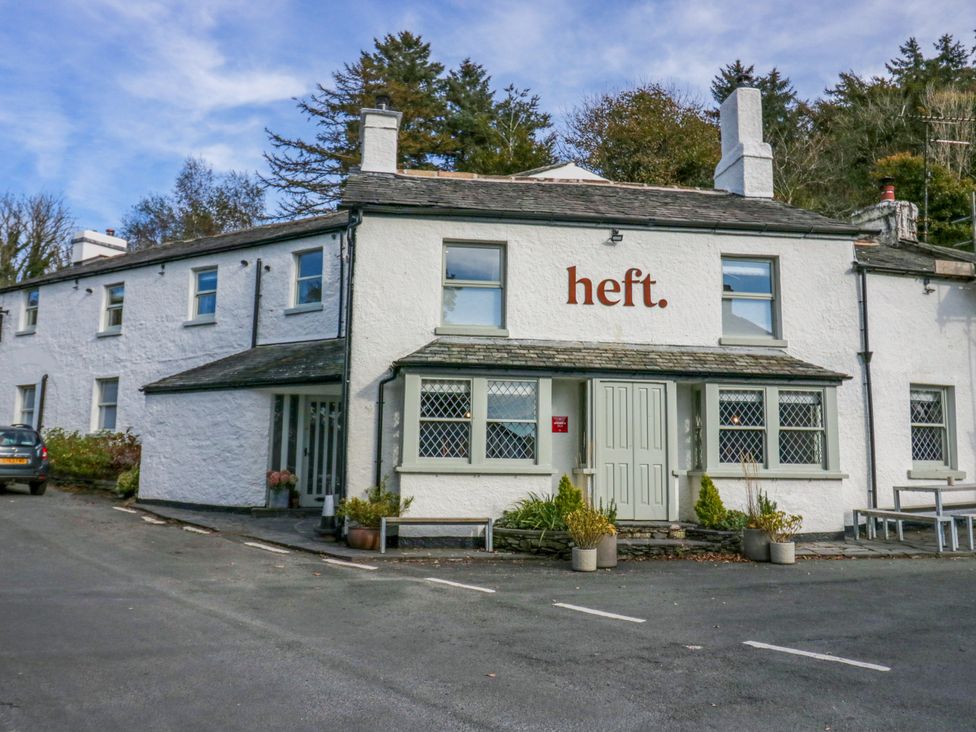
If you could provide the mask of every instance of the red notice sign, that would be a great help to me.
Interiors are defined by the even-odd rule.
[[[568,433],[568,416],[552,416],[552,433]]]

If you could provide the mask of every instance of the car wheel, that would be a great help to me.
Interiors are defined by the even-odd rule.
[[[39,496],[44,494],[46,490],[47,486],[46,482],[31,482],[29,485],[31,495]]]

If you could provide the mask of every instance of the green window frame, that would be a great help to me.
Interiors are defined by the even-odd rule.
[[[409,373],[404,375],[404,418],[401,472],[551,473],[551,439],[548,427],[551,420],[551,379],[515,376],[471,376],[446,373],[426,374]]]
[[[721,257],[722,280],[722,332],[721,343],[731,345],[742,345],[761,344],[784,345],[781,341],[783,331],[780,304],[780,279],[778,257],[742,256],[728,254]],[[748,279],[743,280],[741,288],[735,290],[736,268],[765,268],[768,272],[768,284],[764,289],[748,285]],[[768,312],[769,327],[767,332],[742,332],[742,327],[758,329],[762,327],[751,318],[758,315],[760,311]],[[749,277],[744,272],[739,277]],[[743,315],[736,313],[740,308]]]
[[[947,478],[964,479],[967,473],[958,470],[954,397],[954,389],[950,386],[923,384],[910,384],[909,396],[910,443],[912,466],[907,477],[919,479],[943,479]]]
[[[505,335],[506,319],[506,248],[504,243],[492,242],[445,241],[443,245],[441,272],[441,307],[440,326],[436,329],[438,333],[449,334],[454,333],[492,335]],[[464,312],[475,313],[474,317],[465,317]]]

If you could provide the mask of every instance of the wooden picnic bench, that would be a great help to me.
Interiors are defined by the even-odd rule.
[[[416,525],[485,525],[485,551],[493,552],[493,527],[494,519],[490,517],[462,518],[430,518],[408,517],[382,517],[380,531],[380,553],[385,553],[386,548],[387,526]]]
[[[938,550],[941,554],[944,550],[945,540],[944,529],[948,524],[949,532],[949,544],[953,552],[959,548],[954,516],[947,514],[911,512],[888,509],[870,509],[864,508],[853,510],[854,536],[856,542],[860,540],[859,522],[862,516],[868,519],[874,518],[882,520],[885,541],[889,538],[888,529],[888,521],[895,521],[899,541],[904,541],[903,528],[903,522],[910,521],[932,523],[935,529]],[[876,527],[873,521],[867,520],[865,524],[865,535],[868,540],[876,538]]]

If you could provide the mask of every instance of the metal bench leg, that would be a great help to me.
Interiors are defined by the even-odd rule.
[[[897,534],[899,542],[904,542],[903,527],[903,520],[897,520],[896,522]]]
[[[853,513],[853,525],[854,541],[858,543],[860,539],[859,518],[859,514],[856,510]]]
[[[976,551],[976,547],[974,547],[974,537],[973,516],[966,516],[967,523],[969,546],[970,551]]]
[[[386,517],[382,518],[381,517],[380,537],[380,552],[381,554],[385,553],[386,547]]]
[[[493,551],[493,519],[489,518],[487,525],[486,532],[486,548],[487,552],[492,553]]]
[[[883,527],[884,540],[887,541],[889,540],[889,521],[886,517],[882,519]]]
[[[951,519],[949,523],[951,535],[952,547],[952,551],[955,552],[959,550],[959,546],[957,526],[955,520]]]
[[[943,526],[942,522],[937,522],[936,529],[937,549],[939,554],[943,553],[944,545]]]

